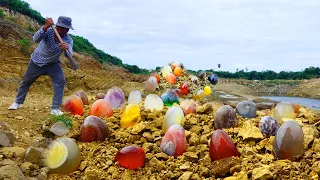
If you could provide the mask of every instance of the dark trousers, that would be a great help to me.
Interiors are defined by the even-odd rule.
[[[59,109],[62,103],[62,99],[64,95],[64,89],[66,82],[62,68],[60,64],[60,63],[51,64],[45,65],[41,67],[37,65],[31,60],[30,61],[22,81],[19,86],[18,91],[18,93],[16,97],[16,103],[20,104],[24,104],[23,103],[31,85],[42,75],[46,75],[50,76],[53,85],[54,93],[52,104],[52,109]]]

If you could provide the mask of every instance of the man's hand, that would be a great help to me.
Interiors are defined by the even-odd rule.
[[[46,18],[45,25],[43,27],[44,32],[45,31],[50,27],[53,25],[54,25],[54,20],[53,22],[52,18]]]
[[[67,43],[63,42],[64,43],[60,43],[60,48],[63,50],[69,49],[69,47]]]

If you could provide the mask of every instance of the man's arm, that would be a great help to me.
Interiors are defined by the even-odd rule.
[[[53,21],[51,18],[47,18],[44,26],[41,27],[43,28],[41,28],[35,33],[33,37],[33,41],[36,43],[39,43],[42,39],[46,37],[48,28],[55,23]]]
[[[73,53],[73,41],[71,37],[69,37],[67,42],[63,43],[63,45],[61,45],[63,50],[66,49],[68,50],[70,54],[69,53],[70,57],[71,57]],[[68,55],[66,53],[66,52],[65,50],[64,54],[67,58]]]

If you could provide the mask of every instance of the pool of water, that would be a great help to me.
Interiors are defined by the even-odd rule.
[[[269,99],[275,101],[286,101],[297,104],[304,106],[305,106],[311,109],[318,110],[320,111],[320,100],[318,99],[304,98],[298,97],[294,97],[276,96],[262,96],[261,98]]]

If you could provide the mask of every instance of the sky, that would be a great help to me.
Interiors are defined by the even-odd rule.
[[[187,0],[96,0],[92,1],[84,0],[25,0],[34,9],[40,12],[43,17],[51,17],[56,22],[60,15],[71,16],[74,30],[68,31],[72,34],[84,37],[90,41],[95,47],[121,59],[125,63],[148,69],[153,69],[158,66],[165,66],[174,61],[182,62],[187,69],[197,70],[202,69],[210,69],[234,72],[238,69],[244,69],[260,71],[266,70],[281,71],[299,71],[311,66],[320,66],[320,0],[314,0]],[[221,68],[216,67],[221,63]]]

